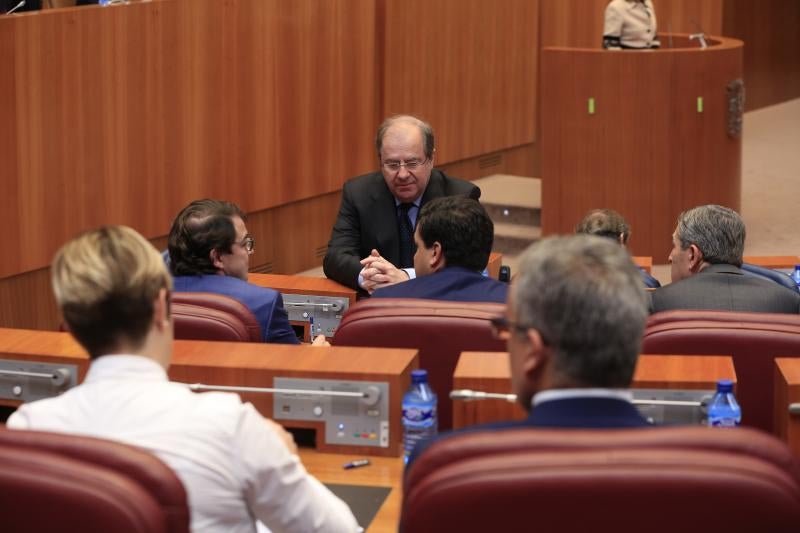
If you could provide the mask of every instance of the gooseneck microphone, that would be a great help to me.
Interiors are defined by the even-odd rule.
[[[21,0],[18,4],[5,13],[6,15],[11,14],[15,11],[25,6],[27,0]]]

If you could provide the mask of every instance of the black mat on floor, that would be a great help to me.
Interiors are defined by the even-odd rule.
[[[360,526],[366,530],[372,521],[391,490],[391,487],[381,487],[358,485],[334,484],[325,484],[330,490],[349,505]]]

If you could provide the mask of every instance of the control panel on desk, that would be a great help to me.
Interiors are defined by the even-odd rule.
[[[324,443],[331,445],[345,445],[387,448],[389,444],[389,385],[385,382],[376,382],[291,378],[276,377],[273,384],[276,389],[291,390],[296,392],[279,392],[275,394],[273,418],[277,420],[322,422],[324,426]]]
[[[344,312],[349,308],[349,299],[345,297],[340,297],[282,293],[284,305],[287,311],[290,322],[308,326],[310,334],[314,336],[323,334],[327,337],[333,337]],[[313,331],[310,330],[313,323]]]

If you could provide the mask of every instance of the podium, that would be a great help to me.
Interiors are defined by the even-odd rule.
[[[615,51],[585,48],[545,47],[541,53],[542,234],[573,233],[574,225],[592,208],[612,208],[622,213],[632,226],[631,250],[637,255],[666,259],[678,214],[688,208],[713,203],[739,210],[741,193],[741,132],[744,90],[742,83],[743,43],[735,39],[709,36],[705,50],[682,34],[662,34],[663,49],[641,51]]]

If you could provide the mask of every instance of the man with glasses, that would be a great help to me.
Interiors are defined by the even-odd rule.
[[[631,402],[630,385],[632,381],[648,313],[648,300],[637,269],[624,249],[609,239],[585,235],[567,237],[550,237],[530,246],[523,255],[509,292],[506,314],[492,321],[497,336],[506,340],[510,359],[512,389],[518,401],[531,414],[524,420],[478,426],[467,431],[493,431],[523,427],[592,428],[644,427],[648,424]],[[417,447],[408,464],[430,445],[430,441]]]
[[[340,209],[333,228],[323,265],[326,276],[350,287],[369,292],[389,284],[415,277],[413,266],[414,246],[414,227],[419,210],[427,202],[435,198],[459,195],[476,199],[480,198],[480,189],[468,182],[450,177],[434,168],[434,134],[430,125],[411,115],[397,115],[389,118],[380,125],[376,134],[376,148],[381,170],[349,180],[343,187]]]
[[[229,296],[245,304],[253,313],[261,325],[262,338],[265,342],[291,344],[299,344],[297,337],[289,323],[288,315],[284,307],[281,294],[274,290],[248,283],[249,258],[254,249],[255,240],[247,231],[244,212],[233,203],[209,199],[193,201],[179,213],[172,225],[168,240],[170,263],[176,292],[210,292]],[[315,343],[320,344],[325,342],[324,336],[319,336]]]

